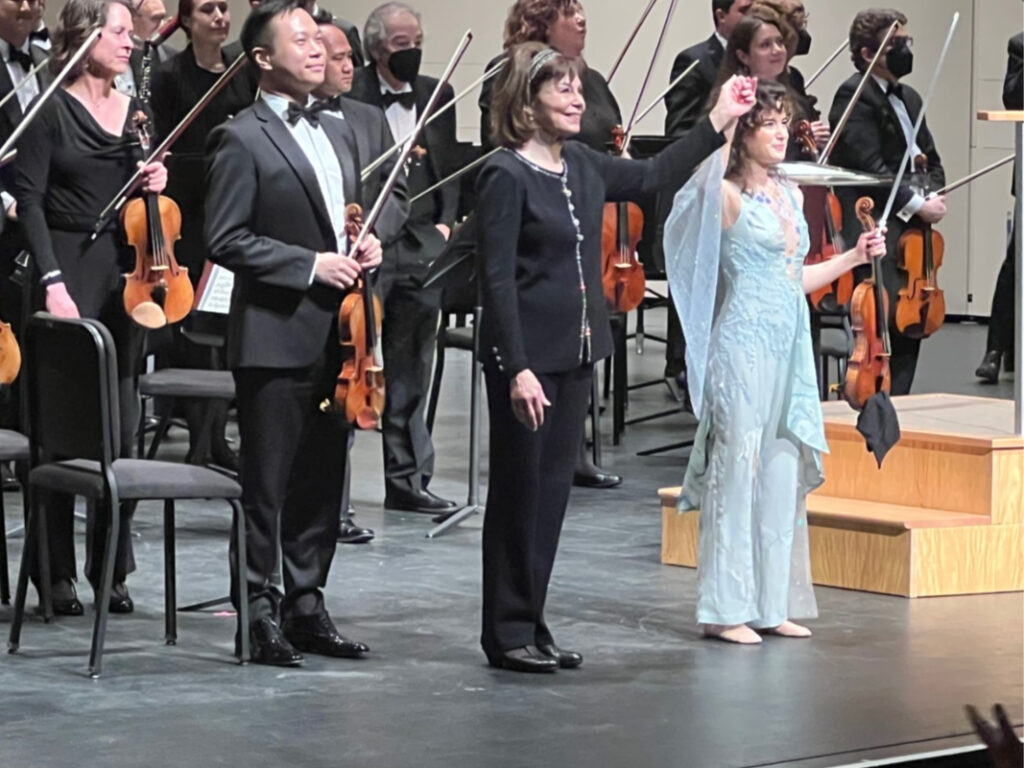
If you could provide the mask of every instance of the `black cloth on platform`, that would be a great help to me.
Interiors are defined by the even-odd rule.
[[[656,157],[641,161],[614,157],[570,140],[563,147],[564,173],[543,170],[512,150],[503,149],[485,163],[478,180],[477,247],[483,302],[482,343],[489,402],[491,446],[490,477],[483,537],[484,585],[482,644],[489,658],[518,646],[551,641],[543,616],[543,607],[584,428],[584,417],[590,397],[593,364],[613,351],[606,304],[601,283],[601,229],[604,201],[633,200],[670,185],[725,142],[706,118]],[[552,406],[546,408],[544,426],[532,433],[516,420],[510,403],[510,379],[527,367],[537,376]]]
[[[857,419],[857,430],[865,439],[867,450],[874,454],[878,467],[882,466],[883,461],[889,450],[899,442],[901,436],[897,412],[893,405],[889,394],[883,391],[875,394],[868,399]]]
[[[143,331],[123,312],[123,274],[133,267],[133,252],[125,247],[115,223],[110,223],[95,241],[90,240],[93,227],[101,211],[134,172],[142,153],[130,128],[132,115],[145,106],[136,99],[131,100],[122,134],[115,137],[101,128],[81,102],[64,90],[57,90],[18,141],[16,199],[30,249],[36,266],[35,278],[59,273],[81,316],[100,320],[108,327],[115,342],[119,381],[119,405],[122,457],[132,456],[139,411],[136,375],[142,348]],[[53,579],[73,578],[76,572],[72,534],[71,499],[54,495],[47,503]],[[86,575],[92,583],[98,582],[106,524],[98,519],[90,528]],[[129,520],[123,520],[115,567],[115,583],[134,570]],[[36,309],[44,309],[44,290],[38,289]]]
[[[349,435],[336,416],[320,411],[321,402],[332,395],[340,363],[335,322],[344,293],[311,280],[317,252],[335,252],[339,247],[325,198],[310,162],[288,127],[265,100],[260,100],[212,132],[208,144],[206,231],[211,260],[235,272],[227,361],[235,374],[241,443],[241,468],[251,603],[254,620],[266,615],[312,615],[322,608],[321,592],[335,551]],[[346,203],[364,203],[353,127],[347,121],[324,116],[319,125],[335,151],[341,169]],[[384,238],[396,231],[404,217],[404,182],[380,219],[378,230]],[[276,582],[278,547],[283,554],[284,599]]]
[[[907,148],[907,142],[895,110],[881,87],[870,79],[835,146],[830,163],[844,168],[888,176],[897,173]],[[890,257],[882,260],[882,277],[890,302],[890,333],[892,342],[891,373],[891,392],[893,396],[910,394],[921,341],[897,332],[892,321],[903,276],[896,266],[897,243],[908,225],[896,214],[909,203],[914,194],[914,186],[934,190],[945,185],[944,169],[925,118],[915,142],[928,159],[927,175],[907,172],[888,221],[887,247]],[[890,190],[889,186],[875,187],[841,187],[836,190],[843,212],[843,235],[846,243],[855,243],[860,234],[860,226],[855,213],[856,200],[863,196],[871,197],[875,202],[874,216],[881,217]],[[829,123],[835,127],[863,76],[858,72],[849,78],[838,89],[829,112]],[[911,86],[904,84],[902,99],[912,122],[916,121],[922,107],[922,98]],[[870,267],[859,267],[855,272],[855,280],[863,280],[870,272]]]
[[[426,489],[433,474],[435,450],[426,419],[440,316],[442,287],[421,288],[429,267],[445,248],[446,241],[436,225],[454,226],[459,200],[459,184],[450,183],[412,204],[407,221],[397,236],[383,240],[384,255],[379,284],[383,302],[382,346],[389,390],[382,422],[385,483],[388,493]],[[426,153],[412,156],[406,165],[410,198],[436,184],[457,169],[457,145],[454,109],[450,109],[425,128],[417,143]],[[372,65],[356,71],[349,97],[384,110],[385,100],[377,67]],[[415,117],[421,116],[439,81],[421,74],[413,81],[411,95]],[[452,87],[443,87],[437,109],[454,99]]]

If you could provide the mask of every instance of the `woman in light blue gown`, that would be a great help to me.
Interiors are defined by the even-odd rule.
[[[800,190],[780,176],[777,167],[786,154],[792,108],[782,87],[763,82],[757,88],[757,106],[740,120],[732,140],[707,161],[676,196],[664,233],[669,283],[685,331],[689,392],[700,423],[683,484],[679,510],[700,509],[697,619],[706,635],[737,643],[759,643],[764,632],[795,638],[810,636],[810,630],[790,620],[817,616],[810,575],[805,498],[822,480],[820,453],[827,450],[816,381],[805,295],[885,251],[883,234],[864,233],[855,248],[822,264],[803,267],[809,244]]]

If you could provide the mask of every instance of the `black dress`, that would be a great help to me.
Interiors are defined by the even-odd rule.
[[[601,227],[604,202],[635,199],[671,185],[725,142],[706,118],[655,158],[639,161],[613,157],[572,141],[563,147],[564,171],[557,174],[536,166],[517,153],[504,148],[485,163],[478,180],[477,243],[484,307],[481,333],[490,418],[490,478],[483,538],[484,558],[482,647],[493,663],[506,650],[552,642],[542,613],[590,394],[593,364],[612,352],[607,307],[601,284]],[[525,368],[535,373],[552,405],[545,409],[545,423],[532,433],[512,415],[509,380]]]
[[[114,339],[118,362],[121,456],[132,456],[139,412],[136,376],[143,338],[142,329],[129,319],[123,308],[123,274],[133,268],[133,253],[125,244],[115,215],[94,242],[90,236],[100,213],[135,171],[142,154],[132,128],[132,117],[145,105],[133,97],[121,135],[115,136],[102,129],[82,103],[61,88],[55,92],[19,140],[15,193],[20,217],[39,278],[62,279],[81,316],[100,320],[108,327]],[[76,572],[71,525],[72,499],[62,498],[47,505],[53,581],[75,577]],[[99,520],[91,534],[86,574],[91,582],[98,584],[106,523]],[[129,520],[124,520],[115,568],[115,582],[120,582],[133,568]],[[45,306],[42,289],[37,297],[37,309]]]

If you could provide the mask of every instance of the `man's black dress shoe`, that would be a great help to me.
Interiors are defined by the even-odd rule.
[[[372,529],[360,527],[354,523],[353,514],[351,509],[342,515],[339,528],[339,542],[347,544],[358,544],[370,542],[374,539],[375,534]]]
[[[60,616],[80,616],[84,614],[84,606],[79,600],[73,582],[69,580],[64,580],[53,584],[51,588],[51,602],[53,613]]]
[[[299,666],[303,660],[302,654],[297,651],[287,639],[278,625],[269,617],[262,617],[251,623],[249,627],[251,660],[254,663],[275,666]]]
[[[339,658],[361,658],[370,650],[365,644],[347,639],[339,633],[326,611],[310,616],[301,616],[288,619],[283,623],[284,636],[299,650],[309,653]]]
[[[494,667],[511,671],[530,673],[552,673],[558,671],[559,663],[556,659],[544,654],[537,648],[533,646],[526,646],[506,651],[489,659],[489,664]]]
[[[573,485],[578,487],[601,488],[605,489],[616,487],[621,484],[622,480],[620,476],[598,470],[595,472],[587,472],[575,471],[573,477]]]
[[[985,354],[982,362],[976,370],[975,375],[987,383],[997,383],[999,376],[1000,364],[1002,355],[999,351],[991,350]]]
[[[440,498],[428,490],[424,489],[389,489],[386,494],[385,507],[394,510],[417,512],[431,514],[436,514],[457,509],[457,503]]]
[[[557,661],[559,668],[564,669],[574,669],[580,667],[584,659],[581,654],[577,652],[562,649],[553,643],[549,644],[541,644],[537,646],[538,650],[543,654]]]

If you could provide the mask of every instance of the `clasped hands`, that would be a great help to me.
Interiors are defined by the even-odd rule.
[[[347,290],[353,286],[363,272],[370,270],[380,265],[382,260],[382,248],[379,239],[373,235],[367,235],[351,255],[332,252],[317,252],[313,278],[318,282],[342,290]]]

